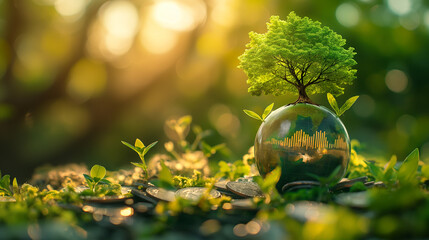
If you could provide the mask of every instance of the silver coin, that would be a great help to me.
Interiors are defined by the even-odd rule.
[[[344,206],[347,206],[355,208],[367,208],[369,205],[369,197],[368,192],[364,191],[361,192],[343,193],[337,195],[334,200],[337,203]]]
[[[145,201],[153,204],[157,204],[158,201],[152,198],[144,191],[136,189],[132,189],[132,194],[137,197]]]
[[[159,200],[164,201],[170,202],[175,200],[175,195],[174,191],[171,191],[160,188],[150,187],[146,189],[146,192],[149,196]]]
[[[355,183],[360,182],[364,183],[367,182],[368,178],[365,176],[363,177],[361,177],[352,179],[348,179],[344,178],[337,184],[333,187],[332,186],[332,191],[336,191],[345,190],[351,188]]]
[[[296,190],[301,189],[307,189],[312,188],[316,186],[320,186],[320,183],[315,181],[296,181],[285,184],[282,188],[282,192],[287,192]]]
[[[256,183],[252,182],[228,182],[226,186],[229,191],[233,192],[233,193],[243,197],[263,197],[264,195],[260,188]]]
[[[234,209],[249,210],[253,210],[257,209],[255,203],[251,200],[253,199],[248,198],[246,199],[233,199],[231,202],[231,204],[233,208]]]
[[[223,179],[219,181],[214,184],[215,188],[218,189],[226,191],[227,189],[226,184],[230,181],[228,180]]]
[[[206,188],[200,187],[190,187],[186,188],[180,189],[176,191],[175,196],[195,202],[199,200],[207,190]],[[213,189],[209,192],[210,198],[217,198],[221,196],[220,192],[216,190]]]

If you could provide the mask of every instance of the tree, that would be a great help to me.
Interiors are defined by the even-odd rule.
[[[353,58],[355,54],[353,47],[344,48],[346,40],[326,26],[322,27],[320,22],[313,21],[307,17],[302,18],[291,12],[288,16],[286,21],[280,20],[279,16],[272,16],[267,24],[268,31],[264,34],[260,34],[253,32],[249,33],[250,40],[244,53],[239,57],[240,63],[239,68],[243,69],[248,77],[249,91],[252,95],[269,94],[276,96],[290,94],[298,94],[299,96],[295,103],[312,103],[307,94],[312,94],[329,92],[335,95],[344,94],[344,85],[350,85],[356,77],[356,70],[351,68],[357,63]]]

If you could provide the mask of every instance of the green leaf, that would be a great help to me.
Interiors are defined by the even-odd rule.
[[[142,168],[144,170],[145,169],[145,165],[141,164],[143,163],[138,163],[132,162],[130,163],[137,167]]]
[[[350,98],[343,104],[344,105],[340,108],[338,116],[340,116],[346,111],[352,107],[352,106],[359,97],[360,96],[355,96]]]
[[[94,179],[88,175],[87,174],[83,174],[84,177],[87,182],[90,181],[90,182],[94,182]]]
[[[423,167],[422,165],[421,171],[424,177],[429,178],[429,165],[424,165]]]
[[[154,146],[159,142],[157,141],[154,142],[149,145],[144,149],[142,154],[143,156],[146,155],[147,152]]]
[[[384,178],[384,174],[381,167],[378,166],[373,163],[366,161],[364,162],[367,164],[370,171],[370,172],[377,181],[382,181]]]
[[[418,148],[416,148],[409,154],[403,162],[398,172],[398,177],[401,183],[411,182],[416,174],[417,172],[418,165],[419,159],[419,152]]]
[[[338,107],[337,102],[333,95],[331,93],[327,93],[327,99],[329,103],[338,116],[339,116],[340,112],[339,108]]]
[[[388,163],[388,165],[386,167],[384,172],[386,173],[388,170],[393,169],[397,162],[397,158],[396,155],[393,155]]]
[[[163,161],[161,161],[161,169],[158,176],[159,179],[161,184],[161,187],[170,188],[172,188],[174,185],[173,177],[170,171]]]
[[[244,109],[243,111],[250,117],[251,117],[257,120],[263,121],[263,119],[256,113],[250,110]]]
[[[12,187],[13,185],[13,190],[14,194],[17,194],[19,191],[19,186],[17,182],[17,180],[18,179],[14,178],[13,181]]]
[[[132,145],[127,142],[123,141],[121,141],[121,143],[128,147],[136,152],[140,155],[141,153],[141,151]]]
[[[113,184],[108,180],[103,178],[104,179],[100,179],[100,182],[106,184],[111,185],[109,184]]]
[[[98,165],[94,165],[91,169],[90,174],[91,177],[95,179],[96,178],[103,179],[106,174],[106,169],[102,166]]]
[[[265,108],[264,113],[263,111],[262,119],[265,120],[268,115],[269,115],[273,108],[274,104],[273,102],[272,104],[271,104]]]
[[[280,166],[277,166],[274,170],[268,173],[264,179],[261,188],[265,193],[268,190],[275,188],[275,186],[279,180],[281,175],[281,170]]]
[[[141,140],[137,138],[134,145],[136,148],[141,149],[145,147],[145,146]]]

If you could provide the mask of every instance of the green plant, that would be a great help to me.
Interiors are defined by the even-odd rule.
[[[10,181],[10,177],[9,175],[5,175],[2,177],[0,171],[0,196],[12,196],[13,194],[12,189],[11,191]]]
[[[359,97],[360,96],[356,96],[349,98],[339,109],[337,102],[335,98],[331,93],[327,93],[327,98],[329,103],[338,116],[340,116],[346,111],[352,107],[355,102]]]
[[[143,170],[143,172],[145,179],[148,179],[149,175],[146,162],[144,157],[150,149],[158,143],[158,141],[156,141],[152,143],[147,146],[146,147],[140,139],[136,139],[134,146],[124,141],[121,141],[124,145],[130,148],[136,152],[139,156],[141,160],[141,163],[138,163],[132,162],[133,165],[139,167]]]
[[[102,166],[98,165],[94,165],[91,169],[90,172],[90,176],[86,174],[83,174],[90,190],[91,190],[91,192],[95,194],[96,192],[96,188],[97,184],[101,183],[108,184],[108,185],[112,183],[111,182],[104,178],[106,174],[106,169]]]
[[[344,91],[343,85],[350,85],[355,78],[356,70],[351,68],[357,63],[353,58],[355,54],[353,47],[344,48],[346,40],[326,26],[322,27],[320,22],[314,21],[306,17],[302,18],[291,12],[288,16],[286,21],[280,20],[279,16],[272,16],[267,24],[268,31],[264,34],[260,34],[253,32],[249,33],[250,40],[244,53],[239,58],[240,62],[239,68],[243,69],[248,77],[247,83],[250,85],[248,90],[252,95],[269,94],[276,96],[280,95],[299,94],[296,103],[301,102],[313,103],[307,94],[330,92],[340,96]]]
[[[268,105],[265,109],[262,115],[260,116],[256,113],[250,110],[245,109],[243,110],[245,114],[246,114],[250,117],[260,121],[264,122],[266,118],[271,112],[273,108],[274,104],[273,102],[272,104]]]

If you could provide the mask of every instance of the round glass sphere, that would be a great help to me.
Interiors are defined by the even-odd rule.
[[[264,176],[278,166],[281,166],[281,176],[276,188],[281,190],[284,185],[289,182],[305,180],[317,180],[312,176],[329,177],[339,166],[340,170],[331,181],[339,181],[345,174],[350,157],[350,140],[346,128],[338,117],[326,108],[312,104],[302,103],[290,104],[279,108],[271,113],[261,125],[257,133],[255,141],[255,156],[258,169],[261,175]]]

